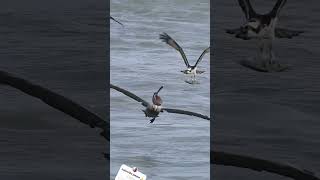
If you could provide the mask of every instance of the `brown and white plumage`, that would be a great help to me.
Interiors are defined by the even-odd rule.
[[[199,57],[194,65],[190,65],[190,64],[183,50],[177,42],[166,33],[165,32],[161,34],[160,34],[159,38],[164,42],[168,44],[168,45],[172,47],[180,53],[183,60],[187,68],[187,69],[180,72],[183,72],[185,74],[193,74],[195,79],[195,75],[198,74],[202,74],[204,71],[197,70],[197,67],[199,63],[200,63],[203,58],[204,55],[210,52],[210,47],[206,48]]]
[[[146,109],[142,111],[144,112],[146,117],[152,117],[152,119],[150,121],[151,124],[160,113],[165,111],[169,113],[183,114],[186,115],[198,117],[204,119],[209,120],[211,119],[207,116],[197,113],[194,112],[177,109],[168,108],[164,108],[161,106],[162,102],[162,99],[160,105],[151,104],[134,94],[124,89],[114,85],[110,84],[110,88],[114,89],[135,100],[141,103]],[[163,87],[161,85],[160,89],[154,94],[158,94],[159,92]]]
[[[156,106],[161,106],[162,102],[162,100],[160,96],[158,94],[163,87],[164,86],[161,86],[158,91],[154,93],[152,100],[153,104],[158,105]]]
[[[292,30],[284,28],[277,28],[276,26],[278,18],[280,13],[287,1],[285,0],[277,0],[277,1],[273,8],[269,13],[265,14],[260,14],[256,13],[251,4],[249,0],[238,0],[239,5],[244,13],[246,20],[246,24],[239,28],[231,29],[227,29],[226,32],[230,34],[235,34],[235,37],[246,40],[259,37],[266,36],[266,34],[269,34],[269,37],[284,38],[291,38],[300,35],[303,31]],[[270,28],[270,33],[269,31]]]
[[[277,1],[271,11],[265,14],[260,14],[255,11],[252,6],[249,0],[238,0],[239,5],[244,13],[246,20],[245,24],[239,28],[231,29],[227,29],[226,33],[233,34],[238,38],[245,40],[256,39],[258,40],[258,51],[256,59],[258,62],[244,61],[239,62],[246,67],[263,72],[274,72],[272,71],[280,72],[289,68],[287,66],[283,66],[275,62],[275,59],[273,51],[273,42],[275,38],[291,38],[300,35],[304,31],[299,31],[291,30],[284,28],[279,28],[277,27],[280,14],[285,5],[288,0],[277,0]]]

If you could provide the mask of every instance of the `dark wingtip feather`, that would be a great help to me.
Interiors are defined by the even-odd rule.
[[[111,16],[110,15],[110,19],[121,25],[123,28],[124,26],[122,23]]]
[[[168,42],[170,38],[171,39],[172,39],[167,33],[163,32],[163,33],[159,35],[159,39],[160,39],[164,42]]]

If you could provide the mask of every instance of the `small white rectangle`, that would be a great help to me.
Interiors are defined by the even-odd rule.
[[[130,167],[124,164],[120,167],[120,168],[115,179],[116,180],[146,180],[146,178],[147,176],[137,170],[136,171],[135,173],[133,169],[133,168]]]

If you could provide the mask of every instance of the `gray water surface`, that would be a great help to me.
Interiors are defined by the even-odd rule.
[[[198,112],[206,115],[210,115],[210,83],[210,70],[209,55],[205,56],[198,69],[207,71],[196,78],[201,83],[192,85],[183,82],[191,77],[183,75],[179,70],[184,70],[185,66],[179,53],[159,40],[159,33],[166,32],[177,41],[184,50],[192,65],[205,48],[209,46],[210,39],[209,18],[209,0],[196,1],[172,0],[168,1],[158,0],[154,1],[142,0],[137,1],[119,0],[112,0],[110,10],[112,16],[124,24],[124,28],[115,22],[111,22],[111,40],[110,44],[111,50],[111,83],[126,89],[150,102],[153,94],[162,84],[164,88],[160,93],[166,107],[178,108]],[[209,179],[209,161],[210,125],[208,121],[199,118],[173,114],[163,113],[153,124],[149,124],[149,118],[144,117],[141,105],[133,100],[118,92],[111,90],[111,105],[110,110],[111,114],[111,178],[114,178],[121,164],[126,164],[130,166],[136,166],[152,180],[177,179],[192,179],[205,180]]]

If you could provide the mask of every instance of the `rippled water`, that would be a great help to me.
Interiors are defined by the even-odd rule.
[[[207,72],[197,77],[200,84],[191,85],[184,82],[188,77],[180,72],[185,66],[178,52],[159,40],[159,33],[166,32],[181,45],[192,65],[205,48],[209,46],[210,39],[209,18],[209,0],[198,1],[172,0],[157,0],[153,1],[143,0],[134,1],[124,0],[111,0],[111,15],[123,23],[124,27],[111,21],[111,83],[127,89],[150,102],[152,95],[162,84],[164,88],[160,93],[166,107],[185,109],[209,115],[210,111],[209,78],[210,70],[209,55],[205,56],[199,67]],[[193,117],[164,113],[153,124],[149,124],[149,118],[144,117],[142,111],[143,107],[138,103],[118,92],[111,90],[111,148],[111,178],[114,178],[122,163],[132,166],[136,166],[152,180],[169,179],[209,179],[209,156],[210,126],[208,121]]]

